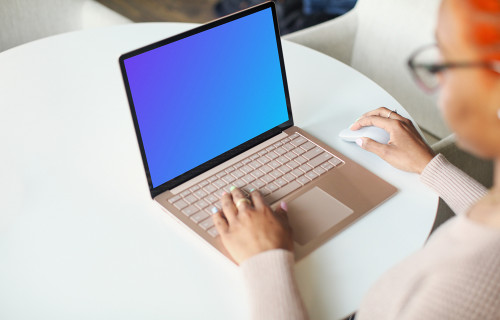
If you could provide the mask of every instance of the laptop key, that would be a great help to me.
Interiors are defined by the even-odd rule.
[[[266,187],[265,187],[263,188],[262,188],[259,190],[264,197],[272,192]]]
[[[228,175],[226,176],[225,176],[221,179],[223,180],[228,184],[236,180],[237,179],[232,176],[233,175]]]
[[[209,183],[209,182],[205,180],[203,181],[198,184],[200,188],[202,188],[208,185]]]
[[[220,189],[226,186],[227,185],[224,181],[220,180],[217,180],[213,182],[213,185]]]
[[[314,167],[316,167],[328,160],[324,157],[325,152],[322,154],[321,154],[310,161],[309,160],[308,164]]]
[[[263,172],[259,170],[256,170],[252,172],[251,175],[257,178],[259,178],[263,176],[264,174]]]
[[[191,216],[190,219],[196,223],[198,223],[203,220],[210,216],[205,212],[201,211]]]
[[[266,174],[272,171],[273,170],[270,166],[266,165],[265,165],[260,168],[258,169],[261,171]]]
[[[291,141],[292,144],[297,147],[306,142],[307,141],[304,137],[300,136],[299,137]]]
[[[301,187],[301,184],[296,181],[294,181],[290,183],[268,195],[264,198],[267,203],[271,204],[282,198]]]
[[[263,165],[258,161],[254,160],[256,161],[253,161],[249,164],[252,168],[256,169],[260,167],[261,166]]]
[[[319,175],[321,175],[325,173],[327,171],[321,167],[316,167],[318,168],[313,169],[313,173],[314,172]]]
[[[240,178],[244,176],[245,175],[242,171],[238,170],[235,170],[235,171],[231,173],[235,178]]]
[[[204,220],[200,223],[199,224],[202,229],[206,230],[210,228],[215,225],[214,224],[213,219],[210,217]]]
[[[328,161],[333,164],[335,166],[337,166],[343,163],[343,161],[335,157],[334,157],[330,160]]]
[[[246,176],[241,179],[244,180],[247,184],[250,183],[256,179],[251,175],[246,175]]]
[[[303,175],[305,173],[299,168],[294,169],[291,173],[295,176],[298,177]]]
[[[220,179],[221,178],[226,175],[226,172],[224,171],[222,171],[218,173],[217,172],[216,177]]]
[[[266,183],[271,183],[274,179],[271,177],[266,175],[266,176],[261,177],[260,179]]]
[[[240,170],[246,174],[247,174],[252,171],[253,171],[253,168],[247,165],[246,165],[244,166],[240,169]]]
[[[279,149],[278,147],[275,151],[277,154],[281,156],[282,155],[286,153],[288,151],[281,147]]]
[[[270,173],[268,174],[271,176],[276,179],[280,178],[283,174],[284,173],[279,172],[281,171],[275,170]]]
[[[316,147],[303,154],[302,156],[309,160],[314,158],[323,152],[323,149],[319,148],[320,147]]]
[[[178,209],[181,210],[186,207],[188,206],[188,202],[187,204],[184,200],[179,200],[176,202],[172,204]]]
[[[300,156],[299,156],[294,160],[301,165],[307,162],[307,161],[304,157]]]
[[[282,165],[278,162],[279,161],[274,160],[270,162],[269,165],[271,167],[274,169],[276,169]]]
[[[288,158],[285,156],[281,156],[276,160],[282,164],[284,164],[290,161],[289,158]]]
[[[303,185],[304,185],[310,182],[311,180],[304,175],[302,176],[301,176],[296,180],[299,182]]]
[[[213,203],[217,201],[218,201],[218,199],[215,195],[211,194],[212,195],[209,195],[205,198],[203,199],[208,203]]]
[[[197,201],[198,201],[198,197],[197,199],[194,195],[191,194],[184,198],[184,199],[187,203],[192,204]]]
[[[295,133],[287,137],[291,140],[293,140],[299,137],[299,134]]]
[[[235,186],[239,188],[241,188],[247,184],[243,181],[244,180],[239,179],[237,180],[232,184]]]
[[[282,166],[277,169],[284,174],[285,174],[291,171],[292,169],[289,167],[285,165]]]
[[[206,196],[207,194],[206,192],[202,190],[199,190],[193,193],[200,199]]]
[[[209,229],[208,232],[211,236],[215,238],[218,234],[218,232],[216,228],[214,227],[213,227]]]
[[[321,167],[322,168],[326,170],[329,170],[335,167],[329,162],[326,162],[322,164]]]
[[[291,160],[291,161],[286,164],[286,165],[292,169],[297,169],[295,168],[299,167],[299,164],[293,160]]]
[[[289,182],[296,180],[296,178],[293,174],[289,173],[286,174],[282,177]]]
[[[307,151],[308,151],[315,147],[315,144],[311,143],[313,142],[308,141],[307,142],[300,146],[302,148],[306,150]]]
[[[313,168],[306,163],[304,164],[299,167],[302,171],[307,172],[311,170]]]
[[[318,177],[318,175],[312,171],[309,172],[304,175],[308,177],[308,178],[312,180]]]
[[[190,194],[190,191],[189,190],[185,190],[179,194],[183,197],[184,197]]]
[[[259,189],[263,187],[264,185],[265,187],[265,182],[263,182],[263,181],[259,179],[255,181],[254,180],[253,185],[258,189]]]
[[[193,205],[191,206],[190,206],[181,210],[182,213],[189,217],[190,216],[194,214],[199,211],[199,209]]]
[[[297,154],[293,152],[293,150],[285,154],[286,157],[291,160],[295,159],[298,155]]]
[[[265,156],[267,157],[272,160],[273,160],[279,157],[280,156],[276,153],[274,152],[270,152]]]
[[[279,180],[278,178],[275,182],[278,186],[282,187],[286,185],[288,183],[285,179],[281,178]]]
[[[182,198],[181,197],[180,195],[179,195],[177,195],[167,200],[171,203],[174,203]]]
[[[204,188],[205,191],[210,194],[211,193],[215,192],[217,189],[216,187],[210,184],[208,185]]]
[[[294,145],[290,143],[286,143],[283,147],[285,150],[289,151],[295,148],[295,146]]]
[[[202,200],[199,201],[194,204],[199,208],[202,209],[208,206],[209,205],[206,201]]]

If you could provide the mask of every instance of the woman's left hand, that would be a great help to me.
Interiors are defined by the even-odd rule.
[[[221,199],[222,205],[222,211],[213,215],[215,225],[221,237],[222,242],[237,264],[240,264],[247,259],[262,252],[279,248],[291,251],[293,252],[293,245],[292,232],[289,225],[286,211],[281,206],[274,211],[267,205],[266,205],[260,192],[256,191],[251,192],[251,200],[246,198],[240,189],[236,188],[232,188],[231,193],[224,194]]]

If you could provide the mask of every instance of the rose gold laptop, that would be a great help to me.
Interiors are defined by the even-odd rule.
[[[288,202],[290,222],[294,231],[296,259],[302,258],[394,194],[396,188],[309,134],[294,126],[274,4],[267,2],[122,55],[119,60],[152,198],[166,210],[215,248],[227,256],[211,218],[214,208],[220,208],[220,195],[234,185],[244,190],[259,189],[269,204],[276,206],[282,199]]]

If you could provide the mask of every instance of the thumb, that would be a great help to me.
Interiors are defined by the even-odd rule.
[[[275,209],[275,213],[279,216],[287,216],[288,207],[287,206],[286,202],[282,201],[279,206]]]
[[[377,155],[382,158],[384,157],[382,157],[387,147],[388,149],[388,145],[382,144],[371,139],[366,137],[362,137],[357,139],[356,142],[360,147]]]

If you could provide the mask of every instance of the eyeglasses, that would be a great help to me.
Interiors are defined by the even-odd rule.
[[[500,74],[500,61],[467,62],[457,62],[441,63],[442,57],[437,44],[433,44],[421,48],[411,55],[408,61],[408,65],[411,71],[412,76],[420,87],[425,91],[431,93],[437,90],[440,84],[438,76],[439,73],[452,68],[467,68],[478,67],[490,69]]]

